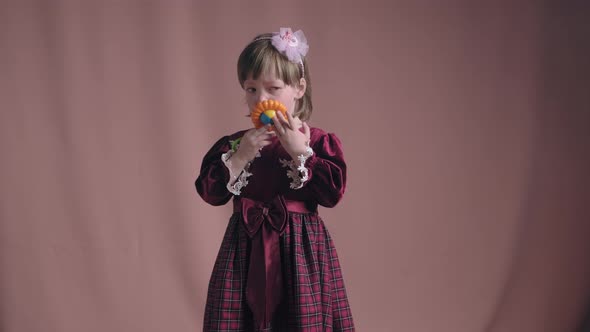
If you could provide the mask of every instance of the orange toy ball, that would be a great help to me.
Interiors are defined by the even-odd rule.
[[[285,106],[280,102],[275,100],[267,100],[257,103],[254,108],[251,112],[251,119],[253,124],[256,129],[260,128],[272,123],[273,118],[276,116],[276,112],[281,112],[286,119],[287,117],[287,110]],[[267,131],[274,131],[274,126],[269,126]]]

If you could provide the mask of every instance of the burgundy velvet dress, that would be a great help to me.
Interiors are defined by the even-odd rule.
[[[204,157],[198,178],[195,183],[198,193],[207,203],[217,206],[233,200],[234,212],[230,219],[214,266],[209,285],[204,320],[204,331],[354,331],[354,324],[336,251],[332,239],[317,211],[317,206],[333,207],[341,200],[346,184],[346,167],[339,139],[335,135],[316,128],[311,128],[310,146],[315,153],[304,162],[308,172],[308,178],[300,189],[292,189],[293,178],[286,175],[289,167],[279,161],[291,159],[276,137],[273,143],[263,148],[259,156],[249,165],[247,183],[240,191],[239,195],[232,194],[227,187],[230,177],[228,169],[220,157],[231,149],[231,142],[242,136],[245,130],[219,139]]]

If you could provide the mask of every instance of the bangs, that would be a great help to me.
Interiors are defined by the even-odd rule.
[[[271,43],[269,39],[260,39],[253,42],[244,49],[238,60],[238,76],[241,87],[247,78],[258,79],[264,73],[272,75],[276,78],[280,79],[289,85],[294,85],[299,82],[300,74],[298,65],[291,62],[284,56],[277,51]]]

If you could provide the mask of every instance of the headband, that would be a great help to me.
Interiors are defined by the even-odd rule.
[[[299,30],[293,33],[291,28],[280,28],[280,32],[272,34],[272,37],[260,37],[255,39],[254,41],[269,39],[274,47],[281,53],[287,57],[292,62],[301,65],[303,78],[305,75],[305,70],[303,60],[309,49],[306,38],[302,30]]]

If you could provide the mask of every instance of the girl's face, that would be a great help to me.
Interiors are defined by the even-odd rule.
[[[304,94],[305,90],[305,81],[303,78],[298,86],[287,85],[283,80],[279,79],[273,74],[269,75],[261,74],[259,78],[255,80],[251,76],[246,80],[244,82],[244,88],[248,107],[251,113],[252,110],[258,102],[271,99],[279,101],[285,105],[288,112],[292,114],[296,104],[296,100],[301,98]]]

